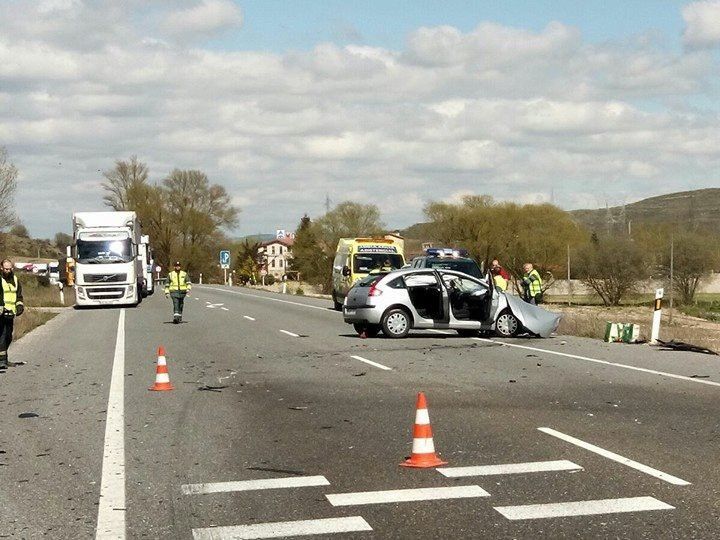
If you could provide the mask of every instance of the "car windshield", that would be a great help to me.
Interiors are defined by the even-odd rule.
[[[436,258],[427,258],[426,265],[428,268],[457,271],[479,278],[483,278],[480,269],[475,261],[468,259]]]
[[[77,240],[77,259],[78,263],[93,264],[122,263],[133,261],[132,246],[129,238],[114,240]]]
[[[359,253],[354,255],[353,260],[354,267],[353,269],[354,273],[368,273],[374,270],[380,271],[381,270],[399,269],[405,264],[402,256],[398,254],[376,253]]]

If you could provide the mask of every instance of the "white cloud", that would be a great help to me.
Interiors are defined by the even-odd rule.
[[[720,1],[716,0],[693,2],[683,7],[682,14],[686,26],[683,35],[685,43],[691,46],[697,46],[702,47],[720,45]]]
[[[174,36],[201,36],[234,27],[241,26],[243,19],[241,11],[237,5],[230,0],[202,0],[197,4],[191,7],[173,12],[167,15],[162,25],[163,30]]]
[[[0,145],[6,145],[21,172],[18,210],[32,232],[49,236],[67,227],[70,210],[102,208],[101,173],[117,160],[135,154],[148,163],[153,180],[159,180],[174,167],[198,167],[226,186],[234,201],[244,207],[240,233],[292,228],[306,211],[315,218],[323,212],[326,193],[337,203],[349,197],[379,205],[389,226],[403,226],[422,219],[422,207],[430,200],[456,200],[465,193],[488,193],[502,200],[534,201],[551,199],[568,207],[602,204],[608,196],[633,199],[663,190],[717,185],[720,166],[720,124],[716,109],[718,62],[711,51],[690,49],[673,54],[646,39],[592,45],[583,41],[577,29],[556,22],[537,32],[484,22],[468,33],[448,26],[417,29],[402,50],[354,45],[319,44],[311,50],[286,53],[209,50],[187,40],[241,23],[234,3],[210,1],[158,2],[149,16],[146,1],[130,0],[126,11],[114,9],[114,2],[53,2],[42,4],[20,1],[25,9],[9,10],[0,3]]]

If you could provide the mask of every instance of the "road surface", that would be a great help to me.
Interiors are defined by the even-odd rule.
[[[325,300],[217,286],[196,286],[187,302],[184,324],[171,325],[171,302],[157,294],[133,309],[68,310],[11,347],[11,360],[27,362],[0,375],[0,538],[259,538],[321,534],[329,538],[716,538],[720,533],[720,469],[716,466],[720,439],[720,364],[715,357],[573,338],[499,340],[462,338],[451,332],[413,332],[408,340],[359,339]],[[411,469],[398,466],[410,453],[417,392],[427,395],[436,451],[449,464],[439,469]],[[159,345],[165,348],[173,392],[151,392]]]

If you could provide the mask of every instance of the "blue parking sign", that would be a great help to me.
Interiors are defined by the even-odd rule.
[[[220,251],[220,264],[222,268],[229,268],[231,259],[230,252],[229,250],[224,250]]]

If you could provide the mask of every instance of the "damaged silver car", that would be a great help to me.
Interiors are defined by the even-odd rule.
[[[387,337],[396,338],[406,337],[411,329],[452,329],[464,336],[478,335],[482,331],[492,331],[503,337],[512,337],[523,332],[546,337],[556,330],[561,316],[536,306],[526,303],[518,297],[496,289],[489,276],[481,279],[459,272],[450,270],[416,269],[402,269],[393,272],[368,276],[355,284],[346,297],[343,307],[343,316],[346,323],[351,324],[358,333],[373,336],[382,331]]]

